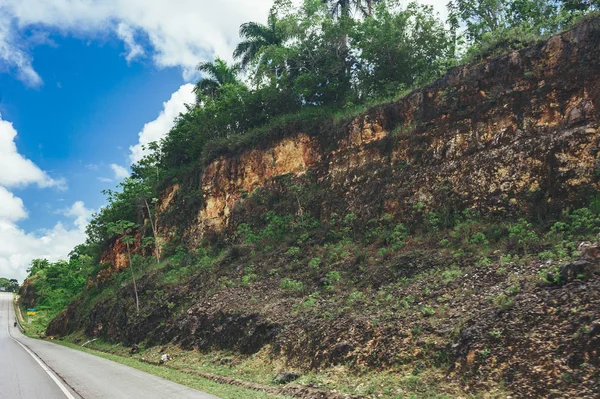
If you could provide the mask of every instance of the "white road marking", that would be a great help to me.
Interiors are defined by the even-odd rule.
[[[10,331],[10,322],[7,328],[8,333],[9,337],[23,348],[41,367],[50,377],[64,394],[68,399],[78,399],[74,396],[73,396],[65,386],[45,363],[41,361],[41,359],[26,346],[13,337]]]

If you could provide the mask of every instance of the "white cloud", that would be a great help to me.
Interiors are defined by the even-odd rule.
[[[9,191],[5,187],[0,186],[0,220],[5,220],[11,222],[15,222],[19,220],[23,219],[27,217],[27,211],[25,210],[23,202],[20,198],[16,197]]]
[[[24,81],[38,85],[41,81],[31,66],[31,57],[23,50],[24,44],[16,40],[15,29],[22,30],[32,26],[41,26],[67,34],[96,37],[112,34],[120,38],[127,48],[127,58],[132,59],[146,52],[134,38],[142,36],[148,52],[158,67],[181,67],[186,77],[194,77],[192,71],[199,62],[212,59],[216,53],[229,58],[237,39],[240,24],[252,20],[265,22],[272,0],[105,0],[2,0],[2,15],[0,23],[5,28],[0,28],[0,57],[18,69]]]
[[[69,208],[65,209],[61,212],[65,217],[75,218],[74,225],[80,229],[85,229],[89,220],[90,220],[93,214],[93,210],[87,209],[82,201],[77,201]]]
[[[41,78],[35,71],[32,65],[32,60],[30,55],[19,44],[15,34],[12,29],[11,20],[7,14],[0,13],[0,66],[2,65],[2,61],[7,65],[9,69],[16,69],[18,78],[30,86],[39,86],[43,83]]]
[[[109,178],[103,177],[98,177],[98,180],[103,183],[112,183],[113,181],[114,180]]]
[[[27,267],[33,258],[46,258],[54,260],[67,256],[74,246],[82,243],[85,239],[85,229],[92,212],[86,208],[82,202],[76,202],[71,207],[60,212],[64,216],[73,220],[73,223],[57,223],[53,228],[32,232],[28,232],[20,228],[17,222],[27,218],[28,214],[22,199],[15,196],[8,188],[13,187],[23,187],[34,184],[41,188],[53,187],[64,188],[64,181],[52,179],[35,164],[18,153],[14,140],[17,134],[12,124],[0,118],[0,276],[21,279],[25,277]]]
[[[26,270],[32,259],[45,258],[52,261],[65,258],[75,246],[85,241],[85,230],[91,211],[86,209],[82,203],[76,203],[65,213],[75,221],[71,224],[57,223],[52,229],[33,232],[27,232],[20,228],[12,220],[3,218],[0,214],[0,276],[22,280],[26,275]]]
[[[185,84],[180,87],[171,97],[167,102],[163,103],[163,109],[156,119],[146,124],[138,135],[139,139],[138,144],[130,147],[130,159],[131,163],[139,162],[147,152],[143,148],[150,143],[162,139],[169,131],[173,127],[175,118],[181,113],[186,111],[185,104],[195,103],[195,95],[193,91],[194,85],[190,84]]]
[[[128,25],[124,23],[119,23],[117,30],[117,34],[121,40],[122,39],[125,44],[126,48],[128,52],[125,59],[129,62],[136,58],[136,57],[144,55],[145,52],[142,46],[136,43],[134,36],[134,32],[132,28]]]
[[[130,174],[128,170],[126,168],[116,164],[111,164],[110,167],[115,175],[115,179],[118,180],[122,180],[127,178]]]
[[[18,134],[10,122],[2,120],[0,115],[0,186],[11,187],[20,187],[31,184],[37,184],[40,188],[53,187],[61,189],[66,188],[66,183],[63,179],[55,180],[50,177],[30,160],[19,154],[14,140]]]

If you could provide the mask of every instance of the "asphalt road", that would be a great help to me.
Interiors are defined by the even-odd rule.
[[[15,318],[12,300],[12,294],[0,293],[0,399],[73,399],[77,398],[94,399],[106,398],[179,399],[216,399],[216,397],[105,359],[55,344],[51,342],[32,339],[24,336],[13,324]]]

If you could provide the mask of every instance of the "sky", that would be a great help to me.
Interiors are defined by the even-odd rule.
[[[105,202],[102,190],[112,188],[129,175],[129,167],[143,156],[143,145],[164,137],[179,113],[185,111],[185,103],[194,103],[193,84],[199,79],[194,66],[218,56],[228,60],[238,40],[239,25],[248,21],[265,22],[273,0],[0,0],[0,277],[24,279],[28,265],[34,258],[46,258],[53,261],[66,257],[73,247],[85,241],[85,228],[90,218]],[[445,0],[420,0],[432,5],[444,15]]]

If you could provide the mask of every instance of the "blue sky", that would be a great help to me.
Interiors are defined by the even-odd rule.
[[[91,45],[76,39],[58,37],[55,46],[38,47],[32,54],[34,68],[44,81],[42,87],[29,87],[9,74],[0,75],[1,100],[0,111],[4,120],[11,121],[19,134],[17,141],[19,152],[55,178],[66,178],[69,189],[40,191],[35,186],[13,191],[28,205],[30,217],[19,224],[29,230],[47,227],[61,219],[61,215],[52,212],[78,200],[84,201],[86,206],[96,209],[103,203],[101,189],[114,187],[115,182],[102,182],[98,178],[115,178],[109,164],[128,165],[129,148],[137,139],[137,135],[146,122],[156,119],[163,107],[163,102],[184,83],[180,70],[176,68],[159,69],[148,63],[128,63],[121,55],[125,52],[122,44],[116,41]]]
[[[69,0],[2,0],[0,7],[0,276],[23,280],[30,260],[41,257],[55,260],[65,257],[74,246],[84,241],[86,225],[92,214],[104,204],[103,189],[112,188],[125,176],[130,165],[141,157],[143,144],[159,139],[167,133],[177,115],[185,109],[185,103],[193,102],[192,83],[198,79],[194,66],[218,56],[229,60],[238,39],[238,26],[247,21],[265,22],[273,0]],[[434,5],[443,13],[445,0],[420,0]]]

